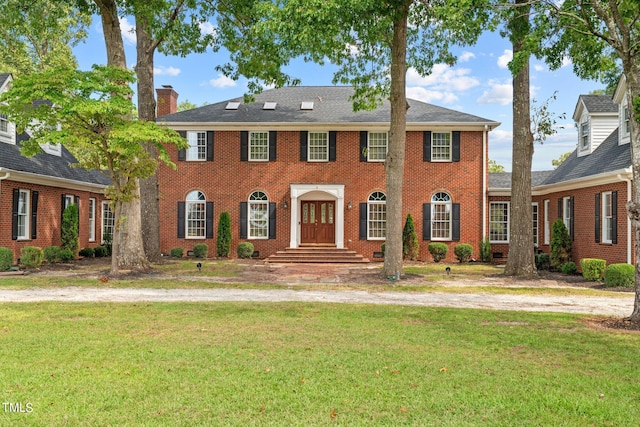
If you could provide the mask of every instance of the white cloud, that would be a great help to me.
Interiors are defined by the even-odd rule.
[[[214,87],[216,88],[220,88],[235,87],[237,83],[235,81],[228,77],[221,74],[217,77],[217,78],[209,80],[209,84]]]
[[[497,64],[500,68],[504,69],[508,68],[508,64],[512,59],[513,58],[513,54],[512,50],[505,49],[503,53],[498,59]]]
[[[534,70],[538,72],[542,72],[545,71],[546,68],[543,65],[539,64],[535,64],[534,66]]]
[[[407,87],[406,91],[408,98],[428,103],[431,103],[435,101],[446,104],[450,104],[458,100],[458,97],[454,94],[450,92],[442,91],[429,90],[422,87],[414,87]]]
[[[180,68],[161,66],[157,66],[159,67],[154,67],[154,75],[160,76],[165,75],[171,76],[175,76],[179,75],[181,72]]]
[[[513,91],[511,82],[504,82],[497,80],[490,80],[488,84],[490,89],[484,91],[481,97],[476,102],[480,104],[494,104],[507,105],[512,103]]]
[[[430,87],[435,90],[464,91],[481,84],[476,78],[470,76],[471,70],[467,68],[459,68],[451,67],[445,64],[435,64],[430,75],[423,77],[418,74],[416,70],[412,68],[408,70],[407,77],[407,84],[417,86],[425,86]]]
[[[563,57],[561,68],[565,67],[572,64],[572,61],[567,57]]]
[[[199,26],[201,33],[206,35],[210,35],[216,32],[217,28],[212,24],[208,21],[199,24]]]
[[[468,51],[464,51],[458,58],[459,62],[467,62],[473,58],[474,58],[477,56],[473,53]]]
[[[135,30],[135,26],[128,21],[127,17],[121,17],[119,20],[120,24],[121,32],[124,41],[132,44],[136,44],[136,39],[137,41]]]

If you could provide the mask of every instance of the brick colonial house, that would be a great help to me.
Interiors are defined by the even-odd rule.
[[[629,108],[626,102],[624,78],[622,79],[614,95],[580,95],[573,116],[578,128],[577,149],[554,171],[533,172],[532,199],[534,238],[537,249],[550,253],[551,226],[556,219],[563,219],[572,239],[572,258],[577,264],[581,258],[603,258],[609,263],[635,263],[635,254],[632,227],[626,213],[625,203],[632,197],[632,178],[629,119]],[[494,253],[505,256],[508,252],[509,230],[510,174],[492,173],[489,180],[490,239]]]
[[[190,145],[189,149],[170,151],[171,158],[177,165],[177,171],[162,166],[159,174],[161,225],[161,250],[166,253],[176,246],[189,251],[198,243],[208,243],[211,253],[215,252],[218,217],[222,211],[230,212],[232,220],[232,255],[240,242],[250,241],[261,259],[288,249],[324,246],[347,249],[368,258],[380,251],[386,232],[385,160],[389,126],[389,103],[373,111],[353,113],[350,98],[354,91],[348,87],[293,87],[266,91],[256,97],[255,102],[245,103],[239,98],[176,113],[178,94],[169,86],[158,89],[158,121],[182,133]],[[472,243],[477,258],[479,243],[487,232],[488,135],[498,122],[409,99],[403,212],[413,216],[421,243],[420,259],[428,260],[427,242],[441,241],[451,247],[447,259],[454,260],[453,246],[458,243]]]
[[[62,212],[67,205],[75,202],[79,205],[79,248],[101,245],[103,233],[113,226],[113,216],[104,201],[103,191],[110,181],[98,172],[71,167],[77,161],[64,147],[57,145],[42,146],[44,152],[30,158],[20,155],[20,144],[29,138],[28,133],[17,134],[13,123],[8,122],[7,117],[0,114],[0,247],[8,247],[13,251],[15,260],[20,256],[20,249],[25,246],[34,246],[43,247],[61,244],[61,228]],[[11,74],[0,74],[0,93],[8,89],[12,79]]]

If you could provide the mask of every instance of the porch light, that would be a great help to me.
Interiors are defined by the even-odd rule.
[[[352,209],[352,207],[353,207],[351,202],[348,202],[347,207],[348,209]]]

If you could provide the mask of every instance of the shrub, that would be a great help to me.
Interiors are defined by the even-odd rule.
[[[577,267],[575,263],[571,261],[567,262],[566,262],[560,267],[560,271],[565,274],[570,275],[576,274],[577,270]]]
[[[454,249],[454,253],[459,262],[462,263],[468,262],[471,258],[473,251],[473,247],[469,244],[462,243],[455,245]]]
[[[95,257],[104,257],[108,256],[108,249],[104,246],[99,246],[94,249],[94,253]]]
[[[415,260],[419,257],[419,244],[414,222],[411,214],[408,214],[406,220],[403,230],[403,259]]]
[[[78,248],[78,233],[79,227],[78,212],[78,208],[77,204],[71,204],[64,209],[62,221],[61,249],[68,249],[75,253]]]
[[[104,234],[102,246],[104,247],[106,251],[104,256],[110,256],[112,253],[112,244],[113,238],[112,234],[108,232]]]
[[[588,258],[584,258],[580,260],[580,264],[583,276],[586,280],[591,281],[598,281],[602,279],[606,266],[606,261],[601,259]]]
[[[184,253],[183,248],[172,248],[170,252],[171,257],[178,258],[182,258]]]
[[[428,250],[433,258],[434,262],[439,262],[444,259],[448,251],[448,248],[446,244],[438,242],[433,242],[428,244]]]
[[[0,271],[5,271],[10,269],[13,264],[13,252],[9,249],[5,247],[0,247]]]
[[[556,269],[560,268],[571,259],[571,242],[569,234],[563,220],[559,219],[554,222],[552,228],[552,236],[550,244],[551,246],[550,263],[552,268]]]
[[[196,244],[193,249],[193,256],[197,258],[207,258],[208,254],[208,245],[203,243],[199,243],[201,244]]]
[[[20,256],[20,261],[25,267],[32,268],[38,268],[41,266],[43,258],[43,251],[40,247],[32,246],[26,246],[21,249]]]
[[[61,262],[67,263],[73,261],[75,258],[74,252],[69,249],[62,249],[59,254]]]
[[[486,236],[480,243],[480,257],[482,262],[486,263],[491,262],[491,245],[490,241]]]
[[[95,253],[95,252],[94,248],[87,247],[80,250],[79,253],[80,256],[90,258],[94,257]]]
[[[59,259],[60,248],[57,246],[49,246],[44,248],[43,255],[44,259],[48,262],[46,263],[52,264],[56,263]]]
[[[229,213],[225,211],[220,214],[218,226],[218,232],[216,244],[217,252],[217,257],[229,257],[231,253],[231,217]]]
[[[535,255],[535,259],[536,269],[540,271],[547,270],[549,270],[550,266],[550,255],[546,253],[539,253]]]
[[[242,242],[238,245],[237,250],[237,255],[238,257],[244,259],[250,259],[254,251],[254,246],[252,243],[248,242]]]
[[[382,243],[381,248],[382,253],[384,254],[385,252],[386,247],[386,243]]]
[[[612,264],[606,267],[604,274],[604,282],[605,286],[614,287],[633,287],[635,284],[635,268],[632,264],[621,263],[619,264]]]

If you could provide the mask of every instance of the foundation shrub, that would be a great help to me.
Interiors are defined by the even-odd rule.
[[[208,245],[203,243],[198,244],[194,245],[193,252],[193,256],[196,258],[207,258],[208,254]]]
[[[428,250],[432,257],[435,263],[437,263],[444,259],[448,251],[448,248],[446,244],[438,242],[431,242],[428,246]]]
[[[20,258],[20,263],[26,267],[31,268],[38,268],[41,266],[43,258],[43,252],[42,248],[34,246],[26,246],[21,249]]]
[[[604,284],[608,287],[633,287],[635,284],[635,268],[632,264],[621,263],[619,264],[612,264],[606,267],[604,274]]]
[[[471,258],[473,251],[473,247],[469,244],[462,243],[455,245],[454,249],[454,253],[457,259],[460,263],[464,263],[468,262]]]
[[[238,245],[237,250],[237,254],[238,258],[245,259],[250,259],[254,251],[254,246],[252,243],[248,242],[243,242]]]
[[[10,269],[13,264],[13,252],[9,249],[5,247],[0,247],[0,271],[6,271]]]
[[[59,261],[60,257],[59,255],[60,253],[60,247],[58,246],[48,246],[44,248],[43,255],[44,259],[46,260],[48,264],[53,264]]]
[[[588,258],[584,258],[580,260],[580,264],[582,272],[584,278],[589,281],[598,281],[602,280],[606,267],[606,261],[602,259]]]

